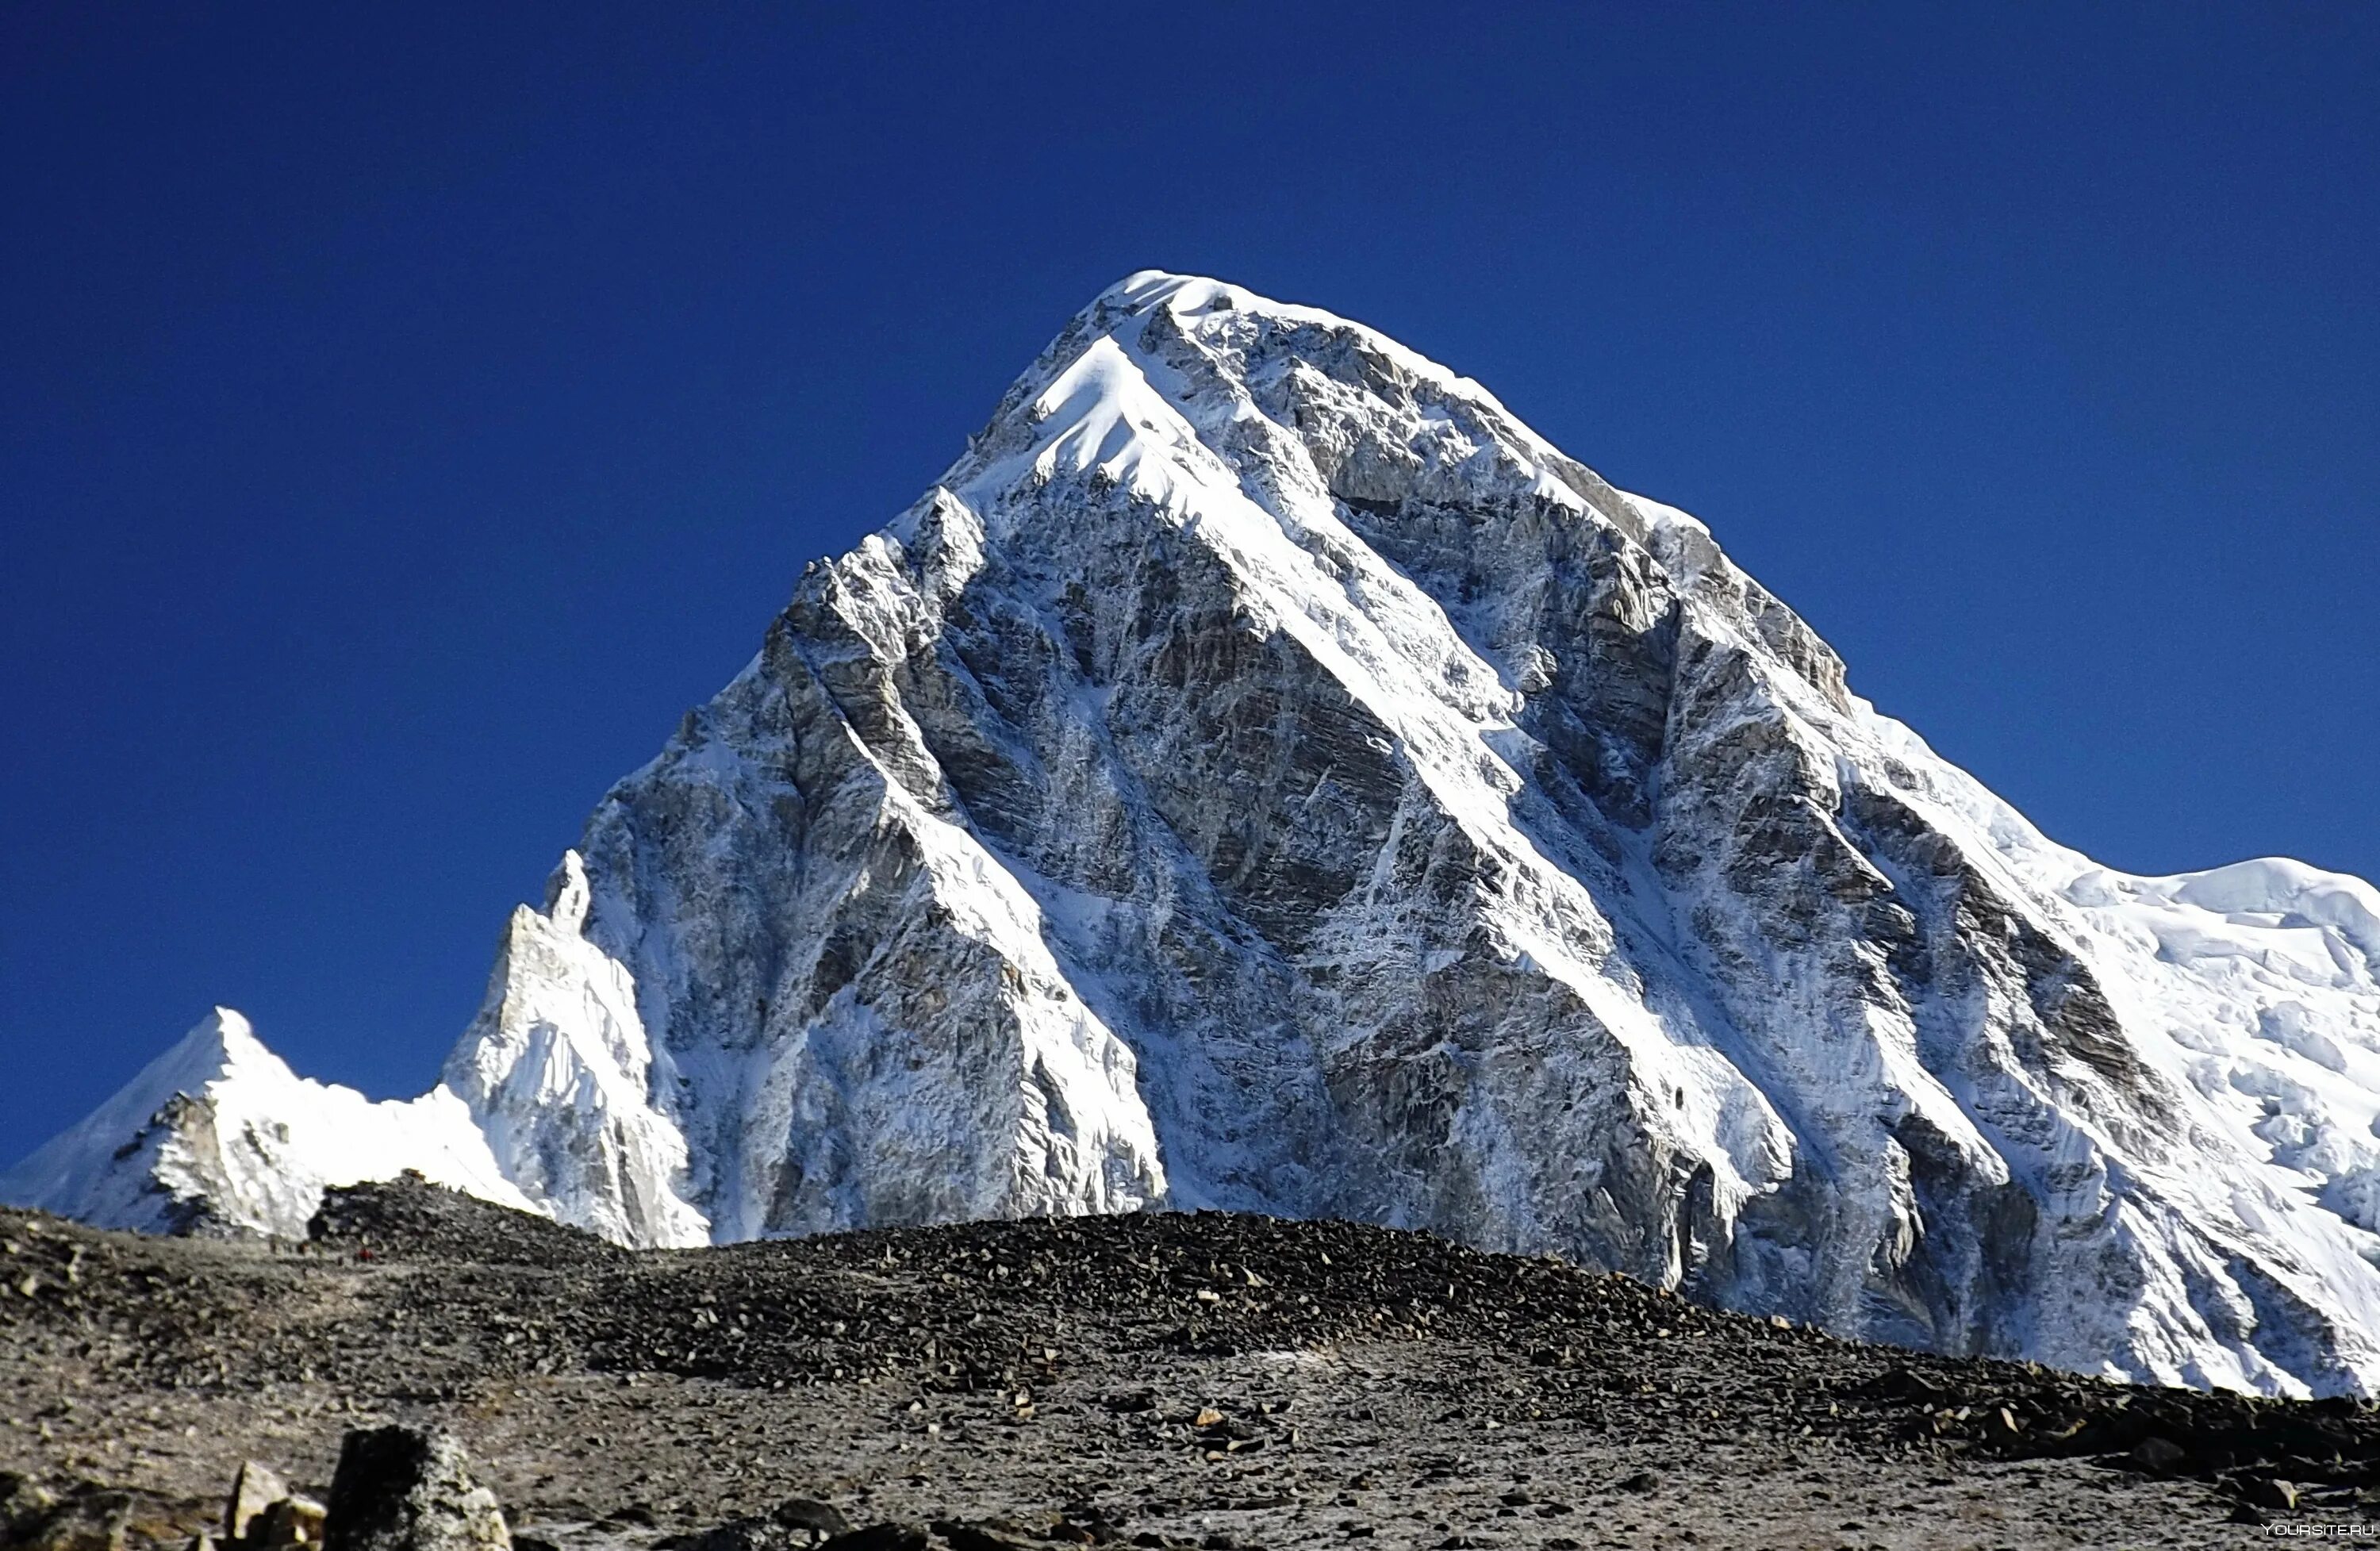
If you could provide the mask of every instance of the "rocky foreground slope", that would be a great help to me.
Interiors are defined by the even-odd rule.
[[[539,908],[511,920],[483,1009],[427,1098],[377,1107],[299,1082],[229,1012],[211,1019],[108,1109],[6,1175],[0,1195],[110,1223],[298,1230],[322,1184],[413,1168],[629,1244],[667,1245],[969,1218],[1198,1206],[1419,1227],[1484,1248],[1559,1254],[1720,1304],[1936,1351],[2028,1357],[2086,1372],[2296,1394],[2380,1389],[2380,892],[2280,860],[2162,879],[2120,876],[2059,846],[1851,692],[1837,655],[1682,512],[1616,490],[1525,428],[1482,388],[1354,323],[1212,282],[1148,273],[1117,285],[1070,323],[933,490],[883,532],[806,573],[754,660],[598,808]]]
[[[2021,1364],[1923,1356],[1697,1306],[1626,1278],[1350,1224],[1164,1214],[877,1231],[692,1252],[639,1251],[407,1182],[334,1194],[305,1245],[139,1238],[0,1212],[0,1496],[67,1505],[18,1526],[19,1545],[69,1551],[73,1526],[139,1551],[212,1524],[243,1459],[273,1465],[299,1494],[324,1500],[344,1435],[396,1422],[452,1428],[529,1545],[603,1551],[775,1551],[846,1526],[927,1526],[949,1551],[1070,1542],[1223,1549],[1355,1543],[1417,1547],[1697,1545],[1921,1547],[2237,1544],[2263,1521],[2303,1530],[2349,1522],[2380,1507],[2380,1419],[2368,1405],[2136,1389]]]

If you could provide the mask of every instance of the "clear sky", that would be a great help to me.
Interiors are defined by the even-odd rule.
[[[2128,870],[2170,872],[2271,853],[2380,877],[2380,7],[2359,5],[1132,6],[6,6],[0,24],[0,1163],[79,1115],[218,1001],[239,1007],[299,1070],[390,1096],[420,1090],[477,1004],[504,914],[531,897],[596,799],[747,660],[806,559],[843,549],[913,499],[1074,309],[1134,268],[1193,270],[1359,318],[1467,373],[1612,481],[1688,508],[1844,653],[1855,685],[2066,841]]]

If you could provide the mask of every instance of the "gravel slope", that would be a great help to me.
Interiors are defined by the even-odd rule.
[[[134,1238],[9,1211],[0,1225],[0,1465],[60,1491],[117,1489],[130,1541],[177,1542],[212,1517],[240,1459],[261,1458],[320,1495],[345,1429],[387,1419],[439,1422],[464,1436],[521,1532],[562,1547],[636,1551],[802,1496],[832,1503],[856,1521],[966,1521],[1009,1541],[1106,1539],[1153,1545],[1741,1545],[1902,1546],[2247,1544],[2260,1517],[2312,1527],[2380,1515],[2380,1416],[2355,1401],[2294,1403],[2111,1386],[2018,1364],[1928,1357],[1702,1309],[1626,1279],[1368,1227],[1201,1214],[986,1223],[673,1252],[637,1252],[446,1192],[404,1183],[333,1194],[307,1245]]]

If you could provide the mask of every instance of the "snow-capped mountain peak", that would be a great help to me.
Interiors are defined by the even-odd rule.
[[[260,1231],[301,1238],[324,1186],[392,1177],[409,1167],[437,1181],[516,1207],[534,1205],[506,1179],[464,1107],[443,1086],[414,1101],[374,1103],[352,1089],[300,1079],[257,1038],[247,1018],[220,1006],[91,1115],[0,1177],[0,1197],[107,1224],[159,1231]]]
[[[806,572],[754,660],[599,806],[547,895],[509,923],[485,1005],[420,1107],[367,1106],[442,1149],[447,1175],[632,1242],[674,1243],[975,1216],[1205,1206],[1422,1226],[1490,1248],[1552,1252],[1853,1334],[2156,1379],[2286,1391],[2380,1388],[2379,896],[2363,882],[2276,860],[2160,879],[2119,876],[2059,845],[1852,692],[1838,656],[1682,511],[1618,491],[1523,424],[1484,388],[1355,323],[1209,280],[1142,272],[1074,318],[927,494],[878,535]],[[355,1158],[279,1153],[218,1177],[122,1145],[194,1081],[216,1118],[338,1102],[241,1054],[232,1077],[152,1076],[6,1179],[8,1194],[115,1221],[156,1194],[261,1226]]]

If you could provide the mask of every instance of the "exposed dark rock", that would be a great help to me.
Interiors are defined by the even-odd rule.
[[[57,1506],[57,1496],[29,1477],[18,1472],[0,1472],[0,1545],[16,1544]]]
[[[247,1537],[239,1543],[239,1551],[294,1551],[300,1547],[319,1547],[323,1544],[326,1514],[323,1505],[303,1496],[286,1496],[272,1503],[250,1522]]]
[[[419,1258],[441,1257],[491,1264],[554,1267],[600,1262],[619,1255],[618,1248],[590,1233],[429,1184],[419,1173],[409,1172],[394,1181],[363,1182],[329,1188],[307,1230],[311,1241],[349,1251]]]
[[[821,1543],[820,1551],[925,1551],[929,1543],[928,1531],[919,1525],[895,1522],[882,1522],[850,1531]]]
[[[821,1539],[845,1533],[852,1527],[846,1516],[832,1504],[813,1499],[797,1497],[785,1499],[771,1509],[770,1516],[776,1523],[788,1529],[806,1533]]]
[[[330,1498],[326,1551],[512,1551],[510,1533],[493,1494],[475,1481],[466,1450],[450,1434],[400,1426],[348,1432],[343,1445]]]
[[[934,1533],[953,1551],[1030,1551],[1025,1542],[965,1522],[943,1520],[934,1521],[931,1527]]]
[[[2295,1509],[2299,1505],[2299,1493],[2295,1484],[2289,1481],[2266,1475],[2252,1474],[2241,1482],[2241,1495],[2244,1500],[2259,1508],[2279,1509]]]

